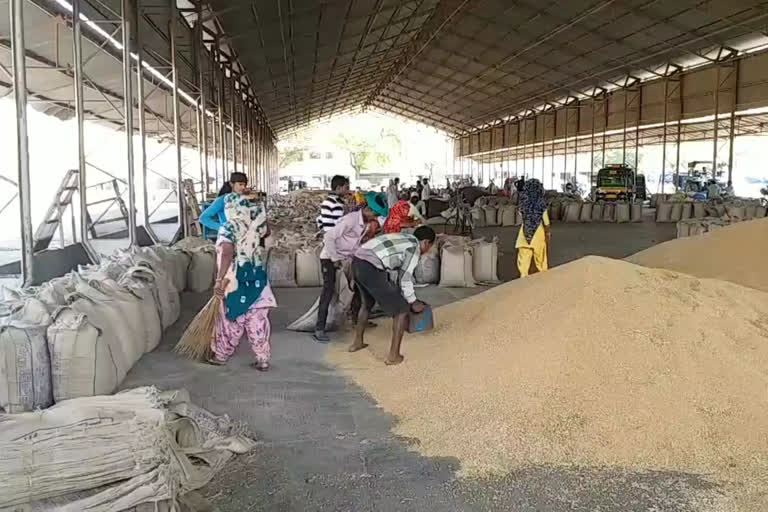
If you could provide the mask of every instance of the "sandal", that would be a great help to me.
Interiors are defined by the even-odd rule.
[[[208,364],[215,366],[223,366],[227,363],[216,359],[216,357],[214,356],[207,356],[204,361]]]
[[[269,363],[265,363],[253,362],[250,366],[255,369],[264,372],[268,371],[270,366]]]

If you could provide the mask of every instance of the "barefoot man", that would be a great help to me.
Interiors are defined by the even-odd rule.
[[[404,361],[399,349],[407,325],[409,312],[419,313],[423,311],[426,305],[417,299],[414,289],[414,279],[413,274],[421,254],[428,252],[434,243],[436,235],[433,229],[427,226],[420,226],[412,234],[396,233],[379,236],[365,243],[356,251],[352,264],[354,279],[360,290],[363,304],[356,327],[356,337],[348,351],[354,352],[366,347],[363,339],[369,315],[376,302],[387,315],[393,316],[393,328],[391,345],[386,364],[393,365]],[[397,271],[398,275],[399,285],[390,280],[388,271]]]

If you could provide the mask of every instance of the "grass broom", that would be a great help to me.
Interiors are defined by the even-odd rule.
[[[203,360],[209,356],[211,351],[211,342],[215,333],[215,325],[222,306],[223,299],[214,295],[203,307],[193,319],[187,327],[182,336],[174,348],[174,352],[185,358],[196,360]],[[221,287],[226,288],[228,282],[224,282]]]

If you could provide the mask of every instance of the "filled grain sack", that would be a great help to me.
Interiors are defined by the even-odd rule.
[[[474,228],[478,228],[485,227],[486,225],[485,210],[479,207],[474,207],[470,209],[471,221]]]
[[[187,289],[192,292],[197,293],[202,293],[212,289],[216,275],[216,252],[213,245],[207,245],[191,250],[187,250],[186,253],[190,260],[186,274]]]
[[[727,211],[726,205],[725,205],[721,203],[716,203],[715,206],[716,213],[716,217],[722,217],[726,215]]]
[[[615,204],[615,219],[617,223],[626,223],[630,222],[631,218],[631,208],[629,203],[625,202],[619,202]]]
[[[685,221],[681,221],[677,223],[677,233],[676,238],[682,238],[690,236],[690,230],[694,225],[689,222]]]
[[[472,242],[472,247],[473,277],[476,282],[494,284],[499,282],[497,271],[498,263],[498,239],[494,238],[491,242],[487,242],[483,239]]]
[[[142,327],[144,331],[144,338],[145,342],[144,351],[149,352],[155,349],[161,340],[163,331],[160,314],[160,309],[157,289],[154,284],[154,276],[150,276],[145,273],[139,268],[137,269],[128,269],[119,282],[119,284],[123,287],[129,290],[139,298],[142,315]]]
[[[160,308],[161,318],[163,329],[167,329],[177,321],[180,315],[181,308],[179,292],[174,286],[171,278],[163,269],[162,265],[147,258],[142,255],[137,255],[132,260],[136,266],[141,267],[146,269],[145,274],[153,277],[155,286],[157,289],[157,301]]]
[[[272,287],[279,288],[297,287],[296,278],[296,255],[295,251],[276,247],[269,250],[267,264],[267,276]]]
[[[41,301],[33,298],[24,298],[0,305],[0,412],[17,413],[46,408],[53,404],[51,376],[51,365],[46,338],[46,330],[51,320],[46,307]]]
[[[682,207],[681,218],[680,220],[687,220],[693,218],[693,203],[687,201],[682,203]]]
[[[643,218],[643,205],[641,201],[636,201],[631,204],[630,221],[633,222],[642,222]]]
[[[557,221],[561,220],[561,212],[560,203],[557,201],[553,201],[549,206],[549,216],[552,221],[558,220]]]
[[[499,209],[499,215],[501,218],[501,226],[507,227],[517,225],[517,206],[505,206]]]
[[[486,222],[486,226],[493,227],[499,226],[500,224],[498,217],[498,209],[494,206],[485,206],[483,208],[485,216]]]
[[[55,402],[78,397],[113,393],[125,377],[129,369],[121,355],[122,350],[118,345],[118,339],[110,337],[108,332],[102,331],[88,316],[72,307],[66,306],[59,309],[53,316],[53,321],[47,330],[47,339],[51,362],[51,374],[53,398]]]
[[[701,219],[707,216],[707,213],[705,203],[699,201],[693,202],[693,218],[697,219]]]
[[[605,203],[601,202],[596,202],[598,203],[593,203],[592,208],[591,214],[592,218],[592,222],[601,222],[603,219],[603,214]]]
[[[726,212],[729,217],[742,220],[747,218],[746,215],[746,208],[743,204],[737,203],[729,203],[725,205]]]
[[[757,206],[756,209],[755,217],[759,219],[760,218],[762,218],[767,217],[766,216],[768,209],[766,206]]]
[[[745,219],[753,219],[756,217],[757,211],[757,205],[753,204],[750,204],[746,206],[745,211]]]
[[[659,223],[663,223],[670,222],[671,218],[672,208],[672,204],[668,202],[663,202],[659,201],[657,205],[655,221]]]
[[[669,218],[669,222],[677,222],[682,220],[683,204],[685,204],[678,201],[671,202],[671,208]]]
[[[426,253],[421,255],[414,273],[414,278],[417,284],[435,284],[439,283],[440,277],[440,259],[437,244],[434,244],[430,250]]]
[[[592,222],[592,213],[594,204],[590,202],[584,202],[582,206],[580,214],[580,222]]]
[[[564,214],[565,222],[571,223],[580,221],[582,202],[573,201],[572,202],[568,202],[565,211],[565,216]]]
[[[615,203],[609,202],[604,204],[603,210],[602,215],[603,213],[602,220],[605,222],[615,222]]]
[[[456,287],[460,288],[477,286],[473,277],[472,249],[468,246],[445,245],[441,251],[440,260],[441,264],[440,281],[439,286],[444,287]]]
[[[298,287],[317,287],[322,286],[323,279],[319,254],[321,247],[316,248],[301,248],[296,251],[296,282]]]

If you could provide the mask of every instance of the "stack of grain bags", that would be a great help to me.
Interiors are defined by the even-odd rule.
[[[736,220],[746,220],[765,217],[767,212],[766,206],[758,199],[736,199],[725,201],[716,200],[704,201],[693,201],[679,194],[666,201],[658,200],[656,214],[656,222],[663,223],[675,223],[692,219],[719,218],[724,218]]]
[[[749,220],[765,218],[767,207],[758,200],[740,200],[721,204],[698,202],[694,202],[690,208],[694,215],[690,217],[684,214],[677,224],[677,237],[680,238],[707,233],[734,223]],[[683,203],[687,205],[692,203]]]
[[[630,202],[620,201],[613,202],[609,201],[599,201],[595,202],[585,201],[569,197],[555,199],[550,202],[549,211],[550,220],[574,223],[608,222],[615,223],[642,222],[643,210],[641,201]]]
[[[457,288],[474,287],[480,284],[495,284],[499,282],[497,271],[498,261],[498,241],[495,237],[491,242],[481,238],[473,240],[463,236],[439,235],[436,242],[428,253],[422,254],[414,274],[415,279],[418,284],[438,284],[442,287],[452,287]]]
[[[212,287],[215,269],[213,246],[204,240],[186,239],[177,248],[147,247],[117,252],[97,265],[90,265],[37,287],[5,292],[4,300],[0,302],[0,412],[15,413],[48,407],[54,403],[72,398],[113,393],[143,354],[156,348],[164,331],[178,320],[181,310],[179,291],[186,289],[201,293]]]

